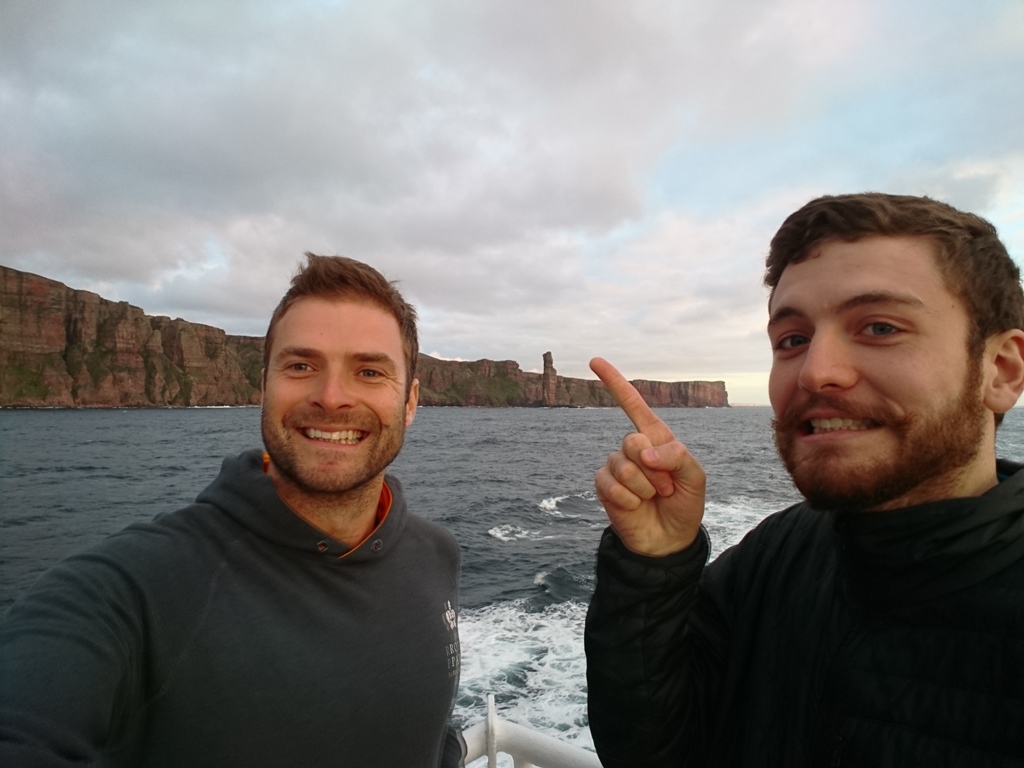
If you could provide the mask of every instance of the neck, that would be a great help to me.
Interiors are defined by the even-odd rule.
[[[297,515],[318,530],[338,541],[354,547],[369,535],[376,525],[376,514],[384,483],[384,472],[357,487],[341,493],[320,493],[301,488],[274,470],[271,463],[269,474],[282,501]]]

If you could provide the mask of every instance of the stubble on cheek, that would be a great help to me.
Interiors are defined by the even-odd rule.
[[[274,467],[290,485],[304,493],[314,495],[344,494],[360,488],[383,472],[398,454],[404,441],[404,416],[404,409],[391,423],[385,424],[366,413],[349,415],[335,424],[317,414],[314,421],[300,412],[293,412],[281,417],[264,411],[262,421],[264,444]],[[302,427],[313,423],[327,431],[355,429],[365,433],[361,442],[351,445],[352,452],[339,452],[333,457],[329,444],[323,443],[324,451],[317,450],[317,441],[306,437],[302,432]]]
[[[850,418],[870,418],[877,421],[880,441],[863,446],[799,445],[798,438],[807,431],[798,415],[807,411],[806,402],[790,416],[774,422],[776,447],[796,486],[814,508],[841,511],[881,510],[943,497],[947,488],[955,486],[959,470],[967,466],[977,454],[982,441],[985,411],[978,389],[979,373],[972,372],[958,395],[932,413],[911,415],[897,412],[895,407],[850,410]]]

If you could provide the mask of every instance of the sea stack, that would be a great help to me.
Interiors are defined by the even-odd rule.
[[[553,365],[553,354],[549,351],[544,353],[543,358],[542,391],[542,401],[544,406],[551,407],[557,405],[556,391],[557,379],[557,372]]]

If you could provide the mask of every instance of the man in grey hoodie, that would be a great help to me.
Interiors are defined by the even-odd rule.
[[[460,766],[465,744],[449,722],[459,678],[458,606],[459,548],[447,530],[408,512],[400,483],[386,472],[416,414],[418,345],[414,310],[378,271],[352,259],[310,255],[272,316],[265,344],[262,419],[264,448],[226,459],[219,477],[187,508],[129,528],[50,569],[0,623],[0,764],[7,766],[109,765],[114,766]]]

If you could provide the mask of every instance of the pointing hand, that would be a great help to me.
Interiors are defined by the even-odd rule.
[[[608,389],[638,431],[625,436],[620,450],[609,455],[606,465],[595,474],[595,485],[598,497],[605,509],[613,528],[626,547],[638,554],[662,556],[687,548],[697,537],[704,510],[706,479],[704,469],[616,368],[602,358],[593,358],[589,366]]]

